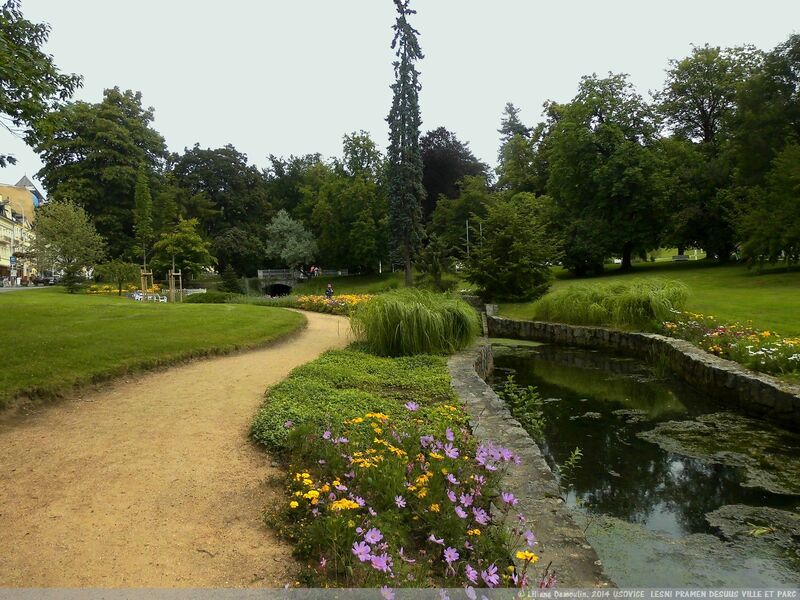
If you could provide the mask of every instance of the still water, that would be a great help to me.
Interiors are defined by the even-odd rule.
[[[561,484],[567,502],[604,564],[607,574],[620,586],[691,586],[714,587],[757,586],[797,586],[800,582],[800,435],[739,414],[720,402],[714,402],[648,363],[594,351],[544,345],[519,347],[496,345],[493,384],[499,385],[512,373],[519,384],[536,386],[542,398],[546,422],[540,448],[556,474],[576,446],[584,453],[577,470]]]

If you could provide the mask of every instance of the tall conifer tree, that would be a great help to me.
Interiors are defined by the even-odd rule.
[[[421,121],[419,105],[419,74],[414,64],[423,57],[417,38],[420,33],[409,24],[408,16],[417,13],[409,8],[409,0],[394,0],[398,14],[391,46],[396,52],[397,59],[394,63],[395,82],[392,86],[393,94],[392,106],[387,119],[389,126],[388,170],[390,227],[392,236],[392,249],[394,254],[404,262],[406,286],[412,286],[412,265],[415,251],[420,241],[422,213],[421,206],[426,194],[422,181],[423,165],[419,143]]]
[[[137,241],[142,249],[143,266],[146,270],[147,247],[152,240],[153,236],[153,205],[148,180],[148,173],[146,165],[142,163],[139,168],[137,175],[134,193],[134,228]]]

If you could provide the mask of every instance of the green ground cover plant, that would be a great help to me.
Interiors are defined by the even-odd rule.
[[[482,587],[552,585],[556,580],[550,572],[536,572],[535,538],[522,517],[512,516],[510,528],[503,524],[518,500],[501,488],[503,470],[517,459],[509,450],[472,438],[466,413],[450,386],[445,357],[428,355],[393,358],[376,357],[357,345],[349,349],[329,351],[320,358],[293,371],[289,378],[269,391],[264,406],[252,425],[255,439],[280,456],[287,465],[284,500],[267,514],[267,522],[294,543],[296,553],[304,565],[301,581],[308,586],[387,587],[447,586]],[[500,511],[490,510],[492,502]]]
[[[626,328],[655,329],[659,323],[669,318],[674,310],[684,309],[688,296],[688,287],[679,281],[656,279],[619,281],[569,286],[545,295],[535,306],[535,319],[540,320],[581,325],[605,325]]]
[[[396,356],[426,353],[451,353],[470,345],[480,331],[479,317],[473,308],[458,297],[412,289],[402,289],[379,295],[359,306],[351,315],[351,325],[357,339],[363,342],[371,352],[383,356]]]
[[[205,306],[185,304],[142,303],[115,296],[71,295],[57,287],[45,290],[21,291],[0,295],[0,325],[6,333],[0,354],[5,367],[0,375],[0,407],[18,395],[47,398],[68,392],[76,387],[138,370],[156,367],[193,357],[226,352],[263,344],[288,334],[304,325],[305,319],[296,313],[245,306]]]

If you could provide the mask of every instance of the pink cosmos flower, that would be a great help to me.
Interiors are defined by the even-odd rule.
[[[379,571],[384,572],[390,572],[392,565],[392,558],[386,553],[376,556],[371,556],[371,564],[373,568]]]
[[[452,490],[448,490],[447,492],[447,496],[449,500],[453,503],[457,502],[457,497],[454,491]]]
[[[467,579],[473,583],[477,583],[478,579],[478,571],[469,564],[467,564],[465,568],[465,572]]]
[[[443,556],[445,561],[449,565],[458,560],[460,556],[457,550],[451,547],[447,547],[444,551]]]
[[[393,600],[395,599],[395,595],[394,590],[384,585],[381,589],[381,593],[382,597],[386,600]]]
[[[379,529],[375,528],[370,528],[372,529],[368,530],[364,536],[365,541],[370,544],[376,544],[382,540],[383,536]]]
[[[451,443],[447,443],[444,447],[445,454],[448,458],[455,459],[459,457],[459,452],[458,448],[455,448]]]
[[[472,504],[474,499],[473,495],[469,494],[461,494],[459,498],[461,503],[463,506],[468,507]]]
[[[474,506],[473,510],[473,514],[476,522],[482,525],[487,525],[490,519],[488,513],[484,509],[480,508],[475,508]]]
[[[396,496],[395,497],[395,503],[398,508],[405,508],[407,504],[405,499],[400,495]]]
[[[495,564],[491,564],[487,569],[481,572],[481,576],[485,583],[491,588],[496,587],[499,583],[499,577],[497,574],[498,569]]]
[[[453,442],[454,440],[454,434],[451,428],[448,427],[445,434],[448,441]]]
[[[433,533],[429,535],[428,540],[429,541],[440,545],[444,545],[444,539],[437,539]]]
[[[454,510],[458,517],[462,519],[464,519],[468,516],[466,512],[461,506],[456,506]]]
[[[369,561],[371,558],[370,554],[371,550],[369,546],[363,542],[354,542],[352,549],[353,554],[362,562]]]
[[[404,405],[407,410],[414,412],[412,411],[417,411],[419,408],[419,404],[415,403],[417,402],[410,401]]]
[[[503,502],[511,506],[518,504],[518,501],[512,493],[508,492],[503,492],[501,495]]]

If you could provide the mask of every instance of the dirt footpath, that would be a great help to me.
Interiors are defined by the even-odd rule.
[[[0,587],[64,586],[69,587],[275,587],[291,581],[294,569],[289,547],[263,525],[260,514],[265,506],[283,499],[264,482],[274,471],[267,456],[248,440],[249,425],[268,386],[282,380],[292,368],[311,360],[327,349],[346,346],[350,336],[345,318],[310,313],[306,330],[265,349],[192,363],[163,371],[109,384],[107,389],[52,406],[11,425],[0,425]]]

